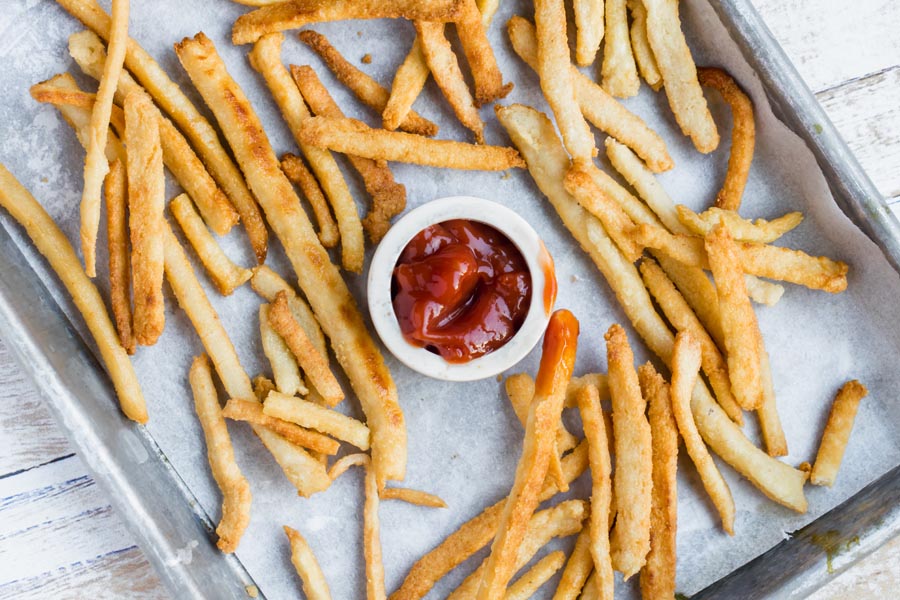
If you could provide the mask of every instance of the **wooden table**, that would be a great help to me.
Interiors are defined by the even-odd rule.
[[[168,597],[153,571],[32,388],[21,374],[0,340],[0,598],[164,598]],[[756,0],[755,4],[889,204],[900,202],[900,34],[900,2],[887,0]],[[888,544],[835,579],[813,596],[819,599],[844,597],[871,598],[891,597],[900,586],[900,538]]]

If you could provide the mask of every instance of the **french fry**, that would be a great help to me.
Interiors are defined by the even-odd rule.
[[[536,65],[542,91],[554,114],[566,147],[576,164],[585,164],[591,162],[591,158],[597,154],[592,134],[581,112],[576,98],[566,30],[566,15],[562,0],[535,0],[535,29],[537,44]]]
[[[650,349],[666,363],[670,363],[674,339],[667,326],[657,313],[636,269],[624,259],[597,223],[565,190],[562,182],[569,165],[568,157],[550,121],[538,111],[522,105],[514,105],[497,110],[499,120],[523,155],[534,180],[556,210],[565,225],[603,274],[638,333]],[[754,445],[717,405],[702,382],[698,382],[691,399],[691,408],[698,429],[713,451],[748,479],[772,500],[801,513],[807,510],[807,502],[802,489],[808,475],[770,457]]]
[[[525,536],[529,519],[538,503],[538,497],[548,467],[558,425],[574,363],[579,325],[574,316],[569,311],[557,310],[551,317],[544,338],[541,361],[536,382],[535,394],[530,407],[522,453],[511,490],[489,556],[486,561],[485,574],[478,591],[479,600],[501,597],[515,570],[516,551]]]
[[[523,373],[508,376],[504,385],[514,411],[522,427],[526,428],[529,408],[534,395],[535,386],[534,381],[529,375]],[[575,447],[579,441],[568,430],[561,421],[557,434],[557,456],[561,455]]]
[[[730,488],[718,470],[700,436],[691,413],[691,396],[698,380],[698,373],[701,361],[699,344],[691,336],[690,332],[682,331],[675,337],[672,365],[671,403],[673,412],[687,451],[699,474],[705,488],[721,517],[723,529],[730,535],[734,535],[735,508]]]
[[[336,246],[340,238],[337,227],[326,199],[315,177],[308,169],[299,156],[288,153],[282,156],[281,167],[287,178],[294,184],[300,188],[312,209],[319,227],[318,237],[324,247],[329,248]]]
[[[379,493],[380,499],[384,500],[389,499],[394,499],[420,506],[436,508],[446,508],[447,504],[440,497],[423,491],[406,488],[389,488],[385,487]]]
[[[482,21],[485,28],[488,29],[496,12],[499,7],[500,0],[476,0],[477,5],[482,15]]]
[[[630,31],[631,46],[635,61],[641,76],[654,91],[658,91],[662,86],[662,78],[647,36],[646,15],[646,10],[641,0],[628,0],[627,4],[632,16],[632,23]]]
[[[773,306],[778,303],[785,291],[785,288],[779,284],[763,280],[753,275],[744,273],[744,277],[748,295],[753,302],[769,306]]]
[[[659,266],[650,259],[644,259],[639,266],[644,283],[662,310],[667,319],[677,331],[688,331],[701,347],[701,364],[719,404],[732,420],[739,425],[743,425],[743,413],[732,392],[726,361],[716,345],[684,298]]]
[[[169,203],[169,208],[177,223],[195,251],[206,271],[221,294],[229,295],[252,277],[252,271],[237,265],[229,259],[207,229],[199,214],[194,209],[193,204],[187,194],[180,194]]]
[[[840,389],[832,405],[810,476],[810,482],[814,485],[825,485],[830,487],[834,484],[851,432],[860,401],[868,394],[867,388],[857,380],[850,380]]]
[[[173,124],[160,113],[160,133],[164,163],[175,178],[197,205],[206,223],[219,235],[226,235],[239,220],[239,216],[228,198],[219,187],[183,136]],[[95,79],[100,79],[106,58],[106,51],[100,38],[91,30],[85,30],[69,36],[69,53],[84,73]],[[133,91],[143,89],[127,71],[122,71],[118,79],[115,101],[122,105],[126,96]]]
[[[187,40],[178,45],[176,51],[189,74],[215,114],[265,212],[294,269],[300,284],[350,381],[366,415],[367,422],[372,431],[373,467],[381,484],[390,479],[403,479],[406,461],[406,438],[404,416],[398,404],[396,388],[377,347],[368,332],[354,300],[336,268],[319,242],[289,182],[283,175],[260,122],[243,92],[230,76],[210,40],[201,36],[194,40]]]
[[[263,411],[266,415],[294,423],[308,429],[313,429],[347,442],[362,450],[368,450],[370,433],[366,425],[350,417],[299,398],[284,395],[276,391],[271,391],[265,400]]]
[[[164,255],[162,231],[164,227],[165,184],[161,148],[159,143],[158,122],[153,113],[152,104],[146,95],[135,93],[126,97],[124,110],[126,123],[125,142],[127,149],[127,168],[129,223],[132,250],[131,261],[134,296],[133,328],[136,342],[141,345],[154,345],[162,332],[165,320],[162,288],[164,265]]]
[[[382,112],[383,124],[384,129],[391,131],[395,130],[408,119],[412,105],[423,89],[430,73],[422,48],[420,39],[417,35],[408,54],[395,73],[389,97]]]
[[[683,133],[691,138],[698,151],[708,153],[716,149],[719,142],[719,135],[698,80],[696,67],[682,32],[677,5],[666,0],[644,0],[643,4],[647,13],[647,31],[648,39],[662,77],[668,101],[677,122]]]
[[[564,569],[552,600],[577,600],[581,594],[587,580],[593,571],[594,563],[591,555],[590,540],[591,528],[587,527],[582,529],[577,538],[575,544]]]
[[[295,424],[264,414],[261,402],[233,398],[228,400],[223,410],[223,415],[228,419],[246,422],[264,427],[279,435],[289,442],[303,448],[327,455],[335,455],[339,449],[339,443],[325,435],[299,426]],[[263,400],[270,390],[262,389],[261,393]]]
[[[677,288],[720,350],[725,348],[724,335],[722,330],[715,287],[702,269],[685,265],[661,252],[655,252],[654,256],[667,275]]]
[[[270,364],[276,386],[279,392],[289,396],[308,394],[308,390],[302,381],[298,364],[287,345],[281,337],[272,326],[269,320],[270,310],[270,305],[263,303],[259,308],[260,333],[263,352]]]
[[[610,551],[609,520],[609,509],[612,497],[611,464],[607,434],[600,404],[599,395],[595,387],[589,385],[584,387],[578,392],[577,401],[588,443],[592,484],[590,526],[590,550],[596,574],[595,583],[602,598],[612,599],[614,594],[614,577]],[[617,479],[626,477],[617,474]]]
[[[580,600],[600,600],[599,590],[596,584],[597,575],[596,572],[592,572],[585,583],[583,590],[583,592],[580,597]]]
[[[803,220],[803,214],[799,212],[791,212],[772,220],[758,219],[752,221],[743,218],[735,211],[713,207],[699,214],[682,205],[675,206],[677,213],[677,218],[687,231],[681,232],[702,236],[710,232],[714,226],[723,219],[733,238],[737,241],[767,244],[775,241],[783,235],[797,227]]]
[[[655,173],[671,169],[675,165],[667,150],[664,140],[639,117],[626,109],[623,105],[576,68],[570,65],[577,101],[584,117],[596,127],[632,148],[647,164]],[[535,27],[523,17],[513,16],[507,24],[508,33],[514,50],[521,59],[537,72],[537,44]]]
[[[329,406],[333,406],[339,403],[345,395],[330,368],[328,356],[320,354],[300,323],[294,318],[288,302],[288,295],[282,290],[276,296],[268,315],[268,321],[272,327],[284,341],[307,376]]]
[[[605,15],[604,0],[574,0],[573,9],[576,28],[576,44],[575,49],[576,63],[580,66],[589,66],[593,64],[605,32]]]
[[[611,199],[615,201],[634,223],[650,223],[657,225],[661,222],[651,209],[643,202],[628,191],[608,174],[591,163],[584,170],[593,181],[594,185]]]
[[[323,117],[313,117],[303,123],[300,133],[301,140],[315,146],[371,159],[411,163],[434,167],[469,170],[497,171],[523,167],[524,163],[513,148],[485,145],[476,145],[447,140],[435,140],[401,132],[372,129],[354,119],[331,119]]]
[[[478,144],[484,144],[483,130],[484,125],[459,66],[458,61],[444,33],[445,24],[435,22],[415,21],[417,34],[427,65],[440,89],[452,108],[456,116],[463,125],[472,131]]]
[[[117,80],[122,70],[125,58],[125,49],[128,38],[129,0],[114,0],[112,4],[112,17],[110,21],[110,53],[105,62],[96,101],[92,110],[84,170],[84,185],[82,195],[80,237],[86,272],[89,277],[96,277],[96,241],[100,223],[101,189],[109,167],[105,153],[111,109]]]
[[[457,21],[462,15],[462,0],[335,0],[331,2],[323,3],[318,0],[292,0],[287,2],[257,9],[241,16],[235,21],[232,31],[232,44],[239,45],[256,42],[263,36],[271,33],[300,28],[313,23],[358,19],[404,18],[408,19],[439,22]]]
[[[615,569],[621,572],[625,581],[639,571],[643,565],[650,545],[651,476],[652,472],[650,427],[645,416],[646,402],[642,396],[637,374],[634,368],[634,357],[623,328],[615,323],[605,335],[607,346],[608,378],[613,409],[613,436],[615,444],[616,470],[614,489],[618,511],[615,528],[610,540],[612,563]],[[596,562],[599,554],[593,553]],[[598,575],[598,584],[603,583]]]
[[[136,345],[133,337],[130,289],[130,273],[127,222],[126,208],[127,204],[127,185],[125,168],[122,162],[117,159],[111,165],[105,181],[105,195],[107,202],[107,233],[111,307],[117,331],[123,347],[128,354],[134,354]]]
[[[462,4],[462,15],[455,23],[459,39],[473,78],[475,93],[475,105],[479,107],[507,96],[513,87],[512,81],[504,85],[502,74],[497,64],[493,50],[487,37],[487,26],[483,21],[483,16],[474,0],[464,0]]]
[[[384,88],[367,74],[358,69],[343,57],[324,35],[311,30],[303,30],[298,35],[299,39],[317,54],[326,65],[345,86],[352,91],[361,102],[380,114],[384,112],[390,96],[390,92]],[[437,125],[421,116],[414,111],[410,110],[403,121],[396,127],[407,132],[431,137],[437,134],[438,129]],[[313,112],[320,113],[313,108]],[[426,78],[428,72],[426,68]]]
[[[304,595],[310,600],[331,600],[330,591],[322,571],[309,545],[299,532],[285,525],[284,530],[289,540],[291,548],[291,561],[301,579]]]
[[[700,85],[713,88],[719,92],[732,111],[732,139],[727,172],[723,186],[717,195],[716,206],[723,209],[737,211],[740,206],[743,193],[749,173],[754,151],[755,139],[755,127],[753,105],[750,99],[727,72],[722,69],[713,67],[703,67],[696,69]]]
[[[728,369],[736,401],[746,410],[755,410],[759,408],[763,399],[760,371],[760,352],[761,336],[755,314],[749,299],[735,246],[725,225],[721,222],[704,240],[718,296],[720,314],[725,340]]]
[[[267,231],[258,207],[241,174],[222,145],[213,127],[147,52],[132,39],[128,39],[124,64],[163,110],[168,113],[194,145],[214,179],[218,182],[237,210],[246,230],[258,262],[264,262],[267,249]],[[67,11],[102,38],[108,40],[110,36],[110,18],[95,0],[55,0]]]
[[[255,396],[260,406],[264,401],[269,392],[276,389],[276,387],[273,381],[263,375],[258,375],[253,378],[252,385]],[[249,419],[237,419],[242,420],[249,421]],[[261,415],[261,405],[259,412]]]
[[[548,581],[563,565],[566,557],[562,551],[553,551],[540,560],[508,588],[504,596],[504,600],[526,600],[532,597],[542,585]]]
[[[634,96],[638,93],[640,86],[637,69],[631,47],[627,16],[626,0],[605,0],[605,8],[606,30],[605,35],[603,59],[601,69],[602,87],[613,96],[625,98]]]
[[[189,379],[193,394],[196,412],[204,433],[208,459],[214,479],[222,492],[222,515],[216,530],[218,536],[217,547],[225,553],[233,553],[237,548],[241,538],[250,520],[250,509],[252,498],[249,485],[235,460],[233,449],[212,378],[208,357],[204,354],[194,358],[189,374]]]
[[[406,191],[405,186],[396,182],[388,165],[369,159],[348,155],[347,158],[363,180],[364,185],[372,200],[370,210],[362,222],[373,243],[380,241],[390,227],[390,219],[404,210],[406,206]],[[344,114],[334,101],[328,91],[311,68],[292,65],[291,72],[294,80],[314,114],[327,117],[343,118]]]
[[[513,574],[517,572],[535,556],[538,551],[554,538],[577,534],[582,530],[584,521],[588,514],[588,503],[582,500],[567,500],[552,508],[534,513],[525,523],[525,534],[513,558]],[[448,596],[446,600],[473,600],[479,590],[478,586],[481,581],[490,574],[488,559],[487,559],[471,574]],[[500,596],[502,599],[505,587]]]
[[[327,150],[321,150],[304,143],[298,135],[303,125],[311,116],[296,85],[281,60],[281,46],[285,37],[279,33],[265,36],[258,41],[249,55],[251,66],[262,75],[294,137],[309,162],[333,208],[342,243],[342,263],[345,269],[358,273],[362,270],[364,247],[362,225],[355,202],[336,162]],[[215,52],[214,46],[204,37],[196,44],[204,44],[208,51]],[[195,58],[212,58],[213,54],[203,54]]]
[[[99,350],[107,371],[112,381],[123,412],[127,417],[139,423],[146,423],[148,418],[145,401],[130,360],[110,319],[99,291],[86,275],[72,245],[45,210],[4,165],[0,162],[0,207],[6,209],[12,218],[22,226],[37,249],[45,258],[64,285],[82,316]]]
[[[757,412],[763,440],[768,454],[773,457],[784,456],[788,455],[788,449],[785,434],[781,425],[779,414],[777,410],[775,394],[768,352],[766,351],[764,342],[761,337],[760,355],[761,363],[760,369],[763,394],[763,401]]]
[[[645,564],[640,573],[640,589],[643,598],[675,598],[676,580],[677,481],[676,477],[679,440],[677,424],[673,414],[668,385],[649,362],[639,368],[639,376],[642,392],[649,402],[648,416],[651,430],[653,467],[652,474],[651,527],[651,546]]]

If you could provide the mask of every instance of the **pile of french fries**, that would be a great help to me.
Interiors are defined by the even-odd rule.
[[[189,379],[214,478],[224,495],[217,543],[224,553],[236,550],[250,517],[251,489],[235,458],[225,420],[248,422],[302,497],[323,491],[351,465],[365,468],[364,541],[367,598],[386,598],[378,515],[379,500],[396,499],[425,506],[446,507],[442,499],[422,491],[386,485],[405,478],[407,431],[394,384],[328,249],[339,246],[342,269],[359,274],[363,267],[365,235],[377,244],[406,205],[406,188],[395,180],[387,162],[397,161],[442,168],[489,170],[526,168],[579,245],[588,253],[617,297],[637,334],[671,373],[668,382],[651,362],[636,368],[625,329],[614,323],[606,333],[608,372],[572,377],[580,326],[564,309],[552,314],[536,379],[522,373],[506,378],[506,391],[526,434],[511,493],[460,527],[412,567],[392,600],[420,599],[447,573],[490,543],[490,555],[449,597],[487,599],[528,598],[562,568],[555,599],[614,597],[614,571],[638,576],[644,598],[672,598],[675,592],[676,472],[679,436],[728,534],[735,534],[735,503],[711,450],[777,503],[805,512],[804,484],[833,485],[865,386],[852,380],[837,394],[815,463],[794,468],[776,459],[789,451],[777,410],[769,360],[753,306],[778,303],[788,282],[837,294],[847,288],[847,264],[771,244],[803,221],[800,212],[755,222],[738,214],[755,147],[754,104],[725,70],[696,67],[680,27],[677,3],[664,0],[574,0],[575,64],[591,67],[602,49],[599,85],[572,64],[563,0],[534,0],[534,23],[515,15],[506,24],[513,51],[537,73],[556,123],[528,105],[495,106],[495,113],[515,147],[486,145],[480,108],[510,94],[486,34],[500,0],[237,0],[257,8],[238,18],[232,30],[233,44],[253,44],[247,58],[270,91],[296,141],[298,153],[276,157],[256,112],[203,32],[175,44],[175,54],[218,123],[234,161],[212,126],[152,57],[128,36],[129,1],[113,0],[110,16],[93,0],[56,0],[89,29],[70,36],[68,51],[80,69],[100,83],[96,93],[82,91],[68,72],[32,86],[33,99],[56,107],[86,148],[80,234],[81,257],[33,197],[0,164],[0,203],[26,230],[70,292],[100,350],[126,416],[142,424],[148,420],[147,408],[128,355],[159,340],[164,331],[164,278],[206,349],[190,366]],[[371,128],[344,114],[311,66],[282,64],[284,32],[320,22],[380,18],[412,20],[416,38],[388,89],[344,58],[325,36],[306,28],[298,36],[364,105],[382,116],[382,128]],[[701,214],[674,203],[654,176],[675,166],[662,138],[616,99],[637,95],[642,79],[655,91],[664,90],[677,124],[701,153],[714,152],[720,140],[702,88],[717,91],[732,110],[733,128],[727,175],[713,206]],[[262,299],[258,310],[261,345],[272,372],[250,380],[166,214],[166,207],[215,289],[226,297],[248,281]],[[430,75],[475,143],[433,139],[439,128],[411,108]],[[284,526],[306,597],[330,598],[327,581],[301,533]],[[259,264],[247,268],[231,261],[216,240],[241,222]],[[97,240],[105,196],[111,318],[96,285]],[[362,406],[366,423],[334,410],[346,396],[332,368],[326,338]],[[282,245],[298,279],[299,291],[265,264],[270,228]],[[371,207],[362,218],[334,154],[343,154],[364,183]],[[572,499],[538,510],[588,469],[592,480],[590,500]],[[515,575],[553,538],[578,534],[572,553],[550,552],[514,581]],[[598,151],[591,125],[606,133],[605,155],[636,195],[594,164]],[[757,413],[765,449],[759,449],[741,430],[747,412]],[[577,407],[585,435],[581,441],[562,424],[561,413]],[[185,192],[165,201],[165,168]],[[458,57],[445,33],[454,26],[463,50]],[[229,398],[222,407],[212,374],[216,372]],[[356,449],[328,466],[344,443]],[[311,209],[316,229],[302,208],[296,186]],[[462,63],[471,71],[472,90],[463,76]]]

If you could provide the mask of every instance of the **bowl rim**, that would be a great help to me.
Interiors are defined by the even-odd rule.
[[[495,376],[517,364],[534,348],[546,329],[555,301],[556,280],[553,260],[540,237],[527,221],[511,209],[497,202],[473,196],[449,196],[430,201],[410,211],[395,223],[378,245],[372,259],[367,279],[367,300],[371,319],[377,333],[388,350],[407,367],[432,378],[448,381],[473,381]],[[453,219],[465,219],[485,224],[503,233],[522,253],[531,275],[532,297],[526,317],[520,329],[500,348],[465,363],[449,363],[438,355],[408,342],[401,332],[391,298],[391,281],[393,270],[401,253],[411,239],[428,226]]]

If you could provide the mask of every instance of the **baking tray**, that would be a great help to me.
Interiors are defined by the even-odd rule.
[[[117,411],[108,410],[115,402],[108,378],[90,350],[34,271],[22,268],[24,257],[9,233],[0,228],[0,330],[24,372],[30,377],[59,423],[174,597],[181,598],[246,598],[254,583],[237,558],[221,554],[215,547],[212,522],[145,429],[129,422]],[[840,208],[879,246],[892,266],[900,272],[900,225],[748,0],[729,0],[710,3],[758,76],[778,117],[805,141],[814,154]],[[900,467],[896,467],[833,510],[793,534],[789,538],[694,596],[698,598],[803,597],[900,532]]]

